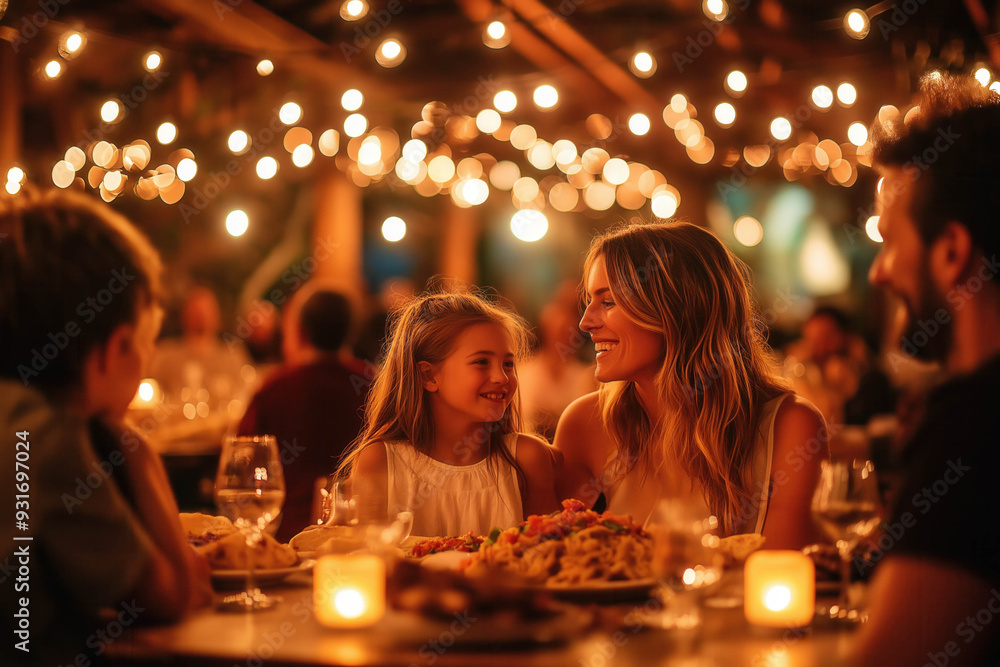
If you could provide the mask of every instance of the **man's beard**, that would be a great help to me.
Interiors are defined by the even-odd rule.
[[[943,362],[951,348],[953,339],[952,316],[946,305],[944,298],[934,290],[930,280],[923,274],[919,303],[915,304],[906,303],[909,320],[901,342],[902,351],[916,359],[931,362]]]

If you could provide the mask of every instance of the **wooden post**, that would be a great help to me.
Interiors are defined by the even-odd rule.
[[[480,231],[479,215],[476,207],[462,208],[453,204],[449,199],[441,198],[441,204],[444,209],[442,217],[445,219],[439,268],[439,273],[451,279],[472,284],[476,283],[478,276],[478,268],[476,260],[476,246]]]
[[[4,91],[0,96],[0,175],[5,183],[7,171],[20,160],[22,131],[21,122],[21,110],[22,84],[20,80],[20,68],[23,63],[18,63],[18,58],[9,44],[0,42],[0,91]],[[28,174],[28,180],[39,182],[40,174]],[[49,180],[49,174],[44,174],[45,179]]]
[[[313,256],[318,264],[313,277],[342,290],[354,299],[361,299],[365,293],[362,270],[363,228],[362,191],[346,175],[332,166],[317,177],[315,189],[315,217],[312,239]]]

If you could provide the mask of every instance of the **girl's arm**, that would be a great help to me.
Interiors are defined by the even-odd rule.
[[[580,500],[589,506],[593,504],[603,490],[600,481],[610,448],[610,439],[607,435],[600,415],[597,391],[576,400],[566,408],[559,420],[554,439],[554,446],[562,458],[562,465],[556,470],[556,495],[559,500],[571,498]]]
[[[532,435],[521,433],[518,437],[516,449],[516,459],[525,477],[525,487],[522,501],[524,517],[534,514],[547,514],[560,508],[555,493],[555,480],[554,457],[550,447],[544,440]]]
[[[763,533],[768,549],[798,549],[819,540],[811,515],[811,499],[819,477],[821,462],[829,458],[826,426],[821,415],[809,402],[797,396],[784,399],[775,418],[771,478],[772,486]]]
[[[382,520],[386,518],[388,510],[388,485],[387,462],[385,447],[384,443],[378,442],[366,446],[358,455],[351,472],[351,494],[358,496],[360,518],[364,519],[371,518]]]

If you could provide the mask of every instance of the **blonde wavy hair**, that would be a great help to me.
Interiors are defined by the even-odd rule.
[[[664,418],[653,424],[642,407],[634,381],[609,382],[601,385],[599,399],[603,420],[612,438],[616,456],[630,471],[639,465],[645,474],[656,457],[656,465],[677,464],[704,490],[707,503],[728,534],[739,526],[753,495],[751,469],[758,424],[764,404],[787,390],[772,370],[764,329],[749,292],[749,269],[709,231],[685,222],[623,226],[594,238],[585,265],[585,278],[597,261],[603,259],[614,301],[639,327],[663,333],[665,354],[655,382],[659,404],[667,407]]]
[[[477,324],[496,324],[510,335],[516,360],[522,360],[530,350],[528,325],[519,315],[495,302],[483,291],[471,289],[429,292],[409,302],[390,317],[390,332],[383,361],[371,385],[365,407],[365,426],[338,469],[337,475],[349,475],[360,452],[367,447],[389,441],[406,441],[426,455],[434,441],[435,431],[428,395],[419,366],[420,362],[438,364],[452,352],[456,338],[468,327]],[[504,436],[522,430],[519,392],[515,391],[514,398],[500,421],[484,426],[488,434],[488,464],[495,473],[498,456],[509,463],[523,482],[523,473],[503,443]]]

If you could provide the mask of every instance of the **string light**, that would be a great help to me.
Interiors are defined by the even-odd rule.
[[[164,122],[157,128],[156,135],[157,140],[160,144],[165,145],[172,143],[177,138],[177,127],[172,123],[168,122]]]
[[[300,106],[293,102],[286,102],[279,110],[279,119],[286,125],[293,125],[301,120],[303,112]]]
[[[857,101],[857,92],[854,86],[850,83],[844,82],[839,85],[837,89],[837,97],[839,102],[846,107],[852,106]]]
[[[261,76],[267,76],[274,72],[274,65],[272,61],[268,59],[263,59],[258,62],[256,69],[257,73]]]
[[[119,119],[121,111],[121,104],[116,100],[108,100],[102,105],[100,113],[102,120],[107,123],[112,123]]]
[[[834,97],[832,90],[828,86],[822,85],[818,85],[812,90],[811,98],[815,106],[821,109],[827,109],[832,106]]]
[[[227,232],[233,237],[238,237],[243,235],[247,230],[249,226],[249,220],[248,215],[241,209],[234,209],[227,215],[225,224]]]
[[[648,78],[654,74],[657,68],[657,63],[654,57],[649,53],[645,51],[638,51],[631,59],[629,65],[631,71],[637,76],[641,78]]]
[[[249,137],[245,131],[241,130],[235,130],[229,136],[227,144],[231,152],[237,155],[241,154],[247,150],[250,144]]]
[[[760,243],[763,238],[763,229],[761,223],[751,216],[741,216],[734,224],[733,230],[736,238],[742,245],[749,247],[755,246]]]
[[[540,108],[546,110],[554,108],[557,104],[559,100],[558,92],[552,85],[544,84],[536,88],[533,94],[533,99],[536,105]]]
[[[519,211],[512,216],[510,225],[513,235],[520,240],[527,242],[536,242],[546,235],[548,228],[548,222],[546,216],[539,211],[528,209],[524,209]]]
[[[349,89],[342,94],[341,101],[341,106],[348,111],[357,111],[362,105],[364,101],[364,96],[358,89]]]
[[[865,227],[866,232],[870,239],[877,243],[882,243],[883,239],[878,228],[879,216],[872,216],[867,219]]]
[[[986,87],[991,83],[992,78],[991,72],[986,67],[980,67],[976,69],[974,75],[975,79],[984,87]]]
[[[266,180],[273,178],[276,174],[278,169],[277,161],[273,157],[265,156],[258,161],[256,165],[256,172],[259,178]]]
[[[781,141],[787,140],[791,135],[792,128],[790,122],[785,117],[778,117],[773,120],[770,125],[770,131],[773,137],[778,140]]]
[[[644,114],[640,113],[636,113],[629,118],[628,125],[631,132],[637,136],[642,136],[647,134],[651,127],[650,119]]]
[[[185,157],[177,165],[176,170],[177,176],[181,181],[188,182],[194,178],[197,172],[197,164],[193,159]]]
[[[494,105],[497,110],[504,113],[508,113],[514,110],[517,105],[517,97],[511,90],[503,90],[494,95]]]
[[[56,60],[51,60],[45,65],[44,72],[45,76],[49,79],[55,79],[62,73],[62,66],[60,62]]]
[[[485,45],[494,49],[499,49],[508,45],[511,40],[510,32],[502,21],[496,20],[488,24],[484,30],[482,38]]]
[[[367,130],[368,124],[367,118],[363,115],[359,113],[350,114],[345,120],[344,125],[344,133],[353,138],[361,136]]]
[[[404,220],[397,216],[390,216],[385,219],[381,227],[381,231],[384,238],[390,242],[397,242],[404,238],[406,231],[406,224]]]
[[[357,21],[364,17],[369,12],[369,5],[363,0],[348,0],[341,5],[340,12],[340,17],[347,21]]]
[[[65,33],[60,37],[58,49],[61,56],[68,60],[76,57],[86,45],[87,41],[86,36],[82,33],[75,31],[70,31]]]
[[[736,111],[732,104],[724,102],[716,106],[714,113],[715,121],[722,127],[730,127],[735,121],[736,115]]]
[[[723,0],[705,0],[703,4],[703,10],[706,16],[711,19],[718,22],[725,20],[729,12],[728,4]]]
[[[388,68],[396,67],[404,61],[406,56],[406,50],[400,41],[394,38],[390,38],[382,42],[376,53],[376,62],[383,67]]]
[[[153,72],[157,70],[162,63],[162,56],[159,52],[154,50],[147,53],[143,59],[143,67],[149,72]]]
[[[847,34],[856,39],[862,39],[869,33],[870,27],[870,23],[869,18],[863,10],[857,9],[852,9],[845,15],[844,24]]]
[[[742,71],[734,70],[727,75],[725,82],[725,87],[728,92],[735,97],[741,96],[746,90],[748,83],[746,75]]]
[[[850,142],[855,146],[860,147],[864,145],[868,139],[868,131],[865,125],[859,122],[853,122],[848,128],[847,135]]]

